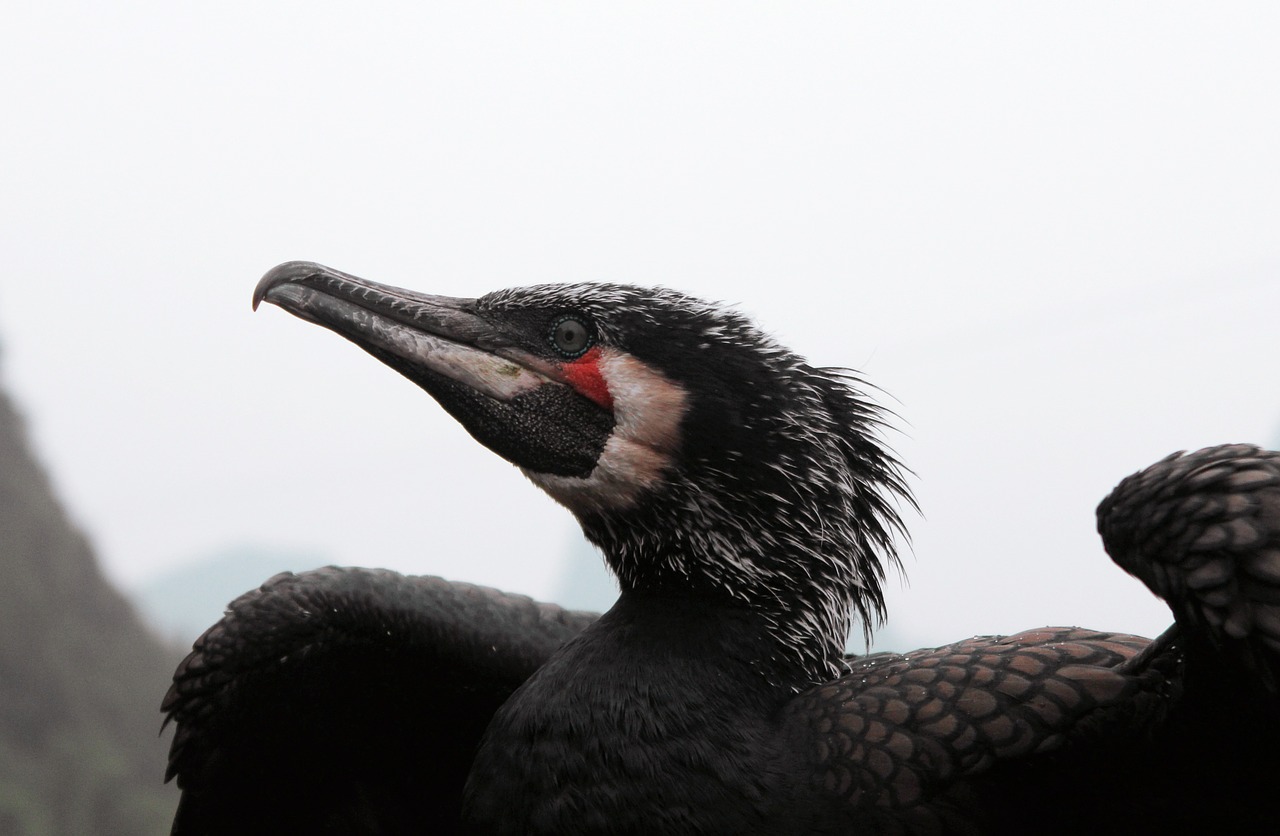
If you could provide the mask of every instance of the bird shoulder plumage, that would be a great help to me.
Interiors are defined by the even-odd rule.
[[[281,573],[230,603],[223,618],[203,634],[178,668],[161,708],[176,726],[166,777],[177,779],[183,795],[173,829],[175,836],[286,833],[420,833],[423,821],[447,822],[456,817],[474,746],[496,709],[553,651],[597,617],[480,586],[378,570],[330,567],[297,574]]]

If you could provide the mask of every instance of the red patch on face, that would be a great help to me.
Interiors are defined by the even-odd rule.
[[[562,370],[567,381],[577,392],[591,400],[603,408],[611,410],[613,406],[613,400],[606,382],[599,369],[599,363],[601,352],[598,346],[594,346],[582,356],[562,366]]]

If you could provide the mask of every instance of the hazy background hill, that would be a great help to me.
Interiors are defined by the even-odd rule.
[[[90,545],[68,520],[43,471],[30,452],[22,422],[8,396],[0,390],[0,640],[0,834],[129,836],[166,833],[178,793],[162,783],[168,733],[161,739],[158,706],[181,651],[166,646],[147,629],[126,599],[104,580]]]
[[[275,574],[285,571],[299,572],[332,563],[320,553],[242,546],[223,549],[155,576],[127,591],[150,626],[166,640],[186,648],[210,626],[220,619],[228,603],[243,593],[257,587]]]

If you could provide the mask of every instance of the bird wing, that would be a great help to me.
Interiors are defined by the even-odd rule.
[[[1280,648],[1280,454],[1249,445],[1214,446],[1196,452],[1175,454],[1124,480],[1098,507],[1098,527],[1106,549],[1116,563],[1142,581],[1158,596],[1167,601],[1189,641],[1209,643],[1218,655],[1234,659],[1274,693],[1276,689]]]
[[[786,708],[784,719],[794,737],[806,741],[814,764],[811,791],[854,823],[878,832],[987,832],[991,814],[1013,816],[1036,800],[1017,798],[1023,769],[1083,739],[1099,740],[1119,726],[1141,729],[1158,717],[1168,683],[1163,667],[1173,660],[1163,657],[1154,665],[1149,640],[1124,634],[1099,633],[1076,628],[1044,628],[1006,637],[977,637],[942,647],[899,655],[879,654],[852,662],[850,674],[797,696]],[[1032,794],[1054,782],[1026,780]],[[990,789],[1000,797],[983,797]]]
[[[597,617],[486,588],[386,571],[330,568],[300,574],[282,573],[231,603],[224,617],[195,642],[193,650],[179,666],[161,709],[177,724],[166,778],[176,777],[183,794],[173,830],[174,834],[325,832],[418,833],[425,821],[455,824],[462,789],[475,746],[497,707],[556,649]]]

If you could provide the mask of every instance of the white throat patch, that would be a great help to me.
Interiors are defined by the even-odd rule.
[[[523,469],[528,478],[575,514],[621,510],[632,506],[642,494],[663,478],[680,444],[682,422],[687,409],[687,394],[684,388],[653,368],[627,354],[605,348],[597,365],[612,398],[615,424],[593,471],[586,477],[569,477],[545,474]]]

